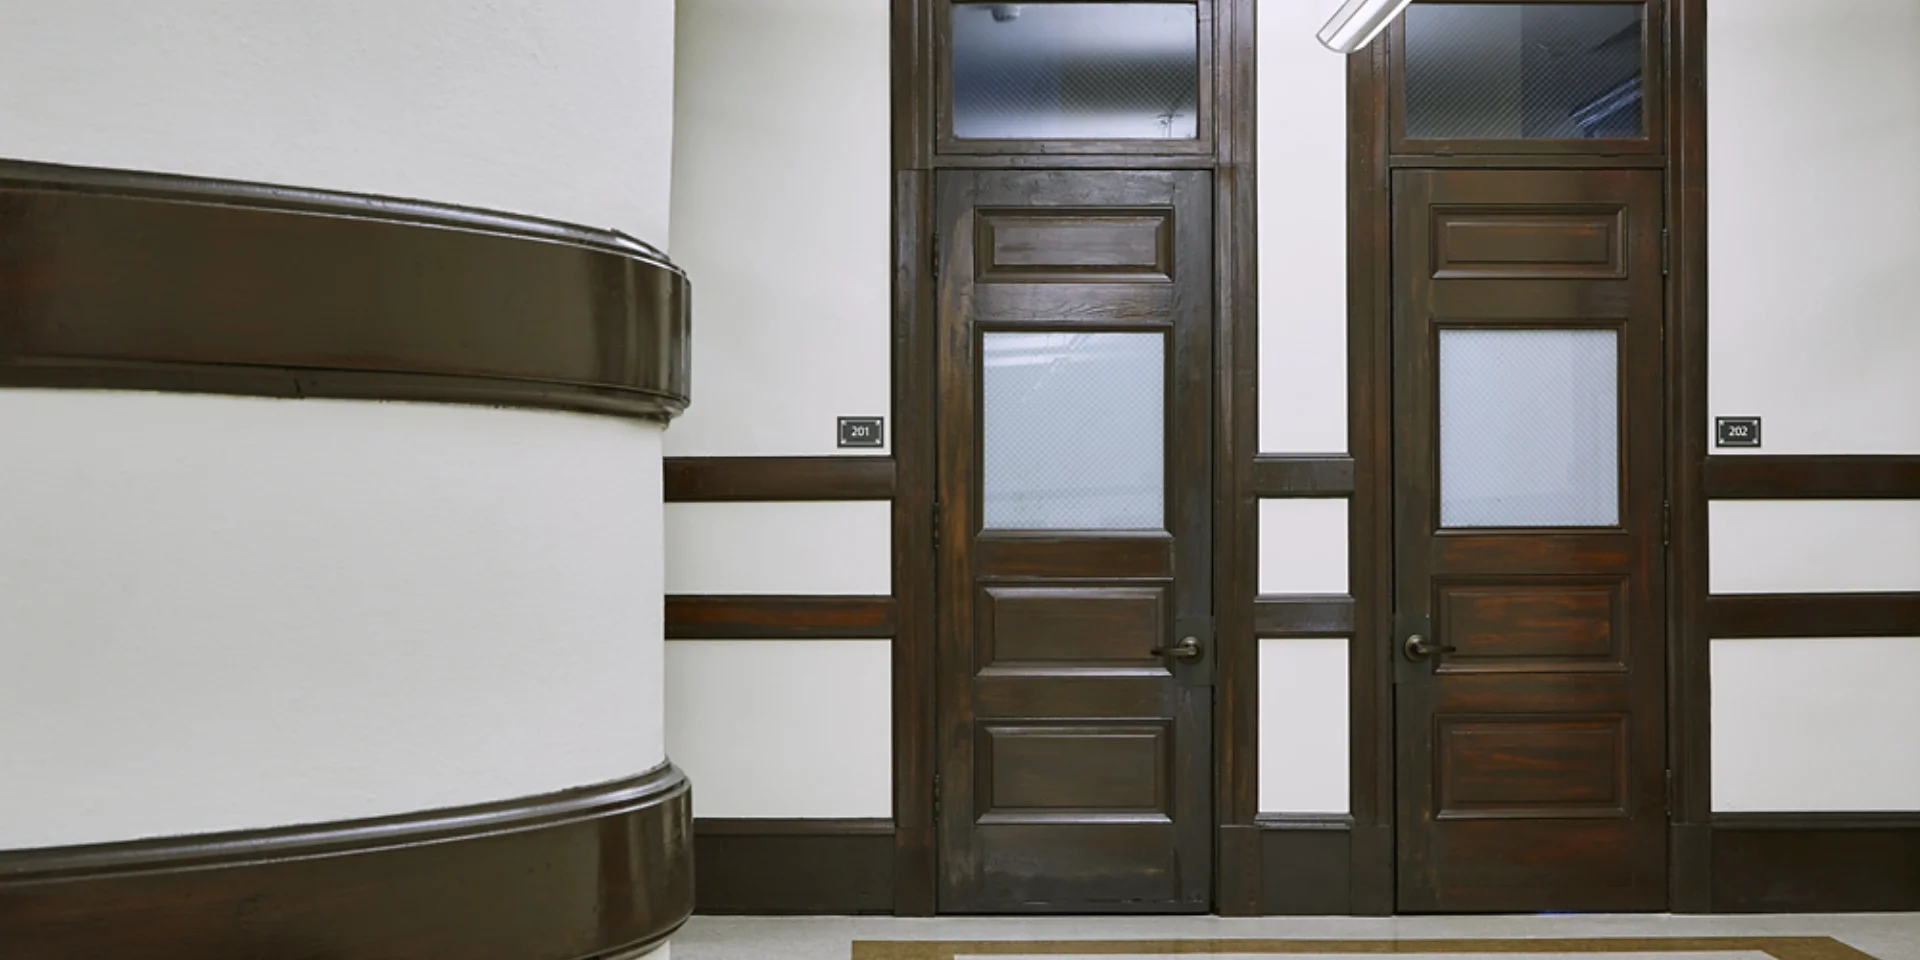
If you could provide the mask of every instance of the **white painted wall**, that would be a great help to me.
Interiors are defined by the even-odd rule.
[[[667,437],[670,456],[836,454],[836,416],[888,416],[891,386],[890,20],[888,2],[875,0],[679,0],[672,254],[694,279],[694,402]]]
[[[1920,809],[1920,750],[1912,747],[1911,732],[1920,727],[1920,698],[1914,695],[1913,678],[1920,674],[1920,637],[1859,639],[1716,640],[1711,644],[1713,805],[1715,811],[1883,811]]]
[[[1709,506],[1709,590],[1714,594],[1888,591],[1920,590],[1920,500],[1855,501],[1715,501]]]
[[[1346,309],[1346,60],[1323,49],[1313,37],[1341,0],[1268,0],[1257,11],[1258,98],[1256,187],[1258,192],[1259,300],[1259,438],[1262,451],[1280,453],[1344,452],[1347,448]]]
[[[829,641],[674,641],[667,644],[668,700],[667,738],[672,757],[694,782],[694,810],[696,817],[846,818],[887,818],[892,816],[892,739],[890,640]]]
[[[1260,640],[1259,807],[1265,813],[1348,813],[1350,805],[1348,671],[1350,641],[1346,638],[1268,639]]]
[[[298,4],[247,0],[62,0],[56,4],[14,0],[0,17],[0,90],[6,90],[0,156],[358,191],[495,208],[622,230],[661,245],[667,240],[673,85],[673,0],[405,0],[311,0]]]
[[[462,406],[107,392],[0,391],[0,693],[0,850],[380,816],[533,795],[635,775],[663,762],[660,427],[603,416]]]
[[[1710,416],[1763,416],[1763,448],[1715,450],[1719,453],[1920,453],[1920,377],[1913,376],[1913,359],[1920,354],[1920,316],[1914,308],[1913,281],[1920,271],[1920,180],[1912,174],[1920,149],[1920,4],[1907,0],[1742,0],[1713,4],[1708,28],[1709,350]]]
[[[1911,369],[1920,341],[1910,288],[1920,267],[1920,183],[1910,174],[1920,143],[1920,7],[1909,0],[1842,0],[1814,5],[1788,0],[1742,0],[1713,6],[1708,27],[1710,415],[1764,417],[1761,449],[1719,448],[1714,453],[1920,453],[1920,382]],[[1713,805],[1716,811],[1920,810],[1920,752],[1897,747],[1920,718],[1910,679],[1920,667],[1920,638],[1719,640],[1712,642]],[[1715,593],[1920,590],[1920,502],[1715,502],[1710,508],[1710,590]]]
[[[1261,451],[1279,453],[1338,453],[1347,451],[1346,60],[1322,49],[1313,37],[1340,0],[1261,2],[1257,17],[1258,94],[1257,155],[1259,302],[1258,434]],[[1347,640],[1337,639],[1260,641],[1259,808],[1267,813],[1343,813],[1349,808]],[[1343,500],[1264,500],[1260,505],[1258,589],[1263,593],[1343,594],[1348,590],[1348,503]]]
[[[1346,499],[1265,499],[1259,505],[1258,592],[1265,594],[1345,594],[1349,590],[1348,526],[1350,505]]]
[[[666,592],[673,594],[892,594],[890,501],[859,502],[745,503],[678,503],[666,505]]]

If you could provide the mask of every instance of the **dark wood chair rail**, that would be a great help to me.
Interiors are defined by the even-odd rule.
[[[322,956],[344,960],[588,958],[633,952],[664,940],[688,918],[694,905],[689,781],[675,767],[665,764],[632,778],[530,798],[374,819],[254,831],[0,853],[0,953],[13,960],[119,955],[222,960],[272,956]]]
[[[666,420],[689,402],[691,285],[658,250],[623,234],[522,216],[410,200],[158,174],[0,160],[0,386],[156,390],[294,397],[392,399],[552,408]]]

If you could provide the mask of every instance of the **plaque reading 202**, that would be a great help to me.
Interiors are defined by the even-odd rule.
[[[838,422],[838,447],[843,448],[877,448],[884,446],[884,417],[839,417]]]

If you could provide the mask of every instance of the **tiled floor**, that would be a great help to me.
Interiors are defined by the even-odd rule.
[[[1204,945],[1195,940],[1320,941],[1380,941],[1516,939],[1731,938],[1829,937],[1879,960],[1920,960],[1920,914],[1887,915],[1663,917],[1656,916],[1427,917],[1376,919],[1328,918],[996,918],[962,919],[694,917],[672,940],[673,960],[855,960],[854,944],[899,941],[1042,941],[1039,945],[993,944],[996,960],[1043,955],[1063,960],[1063,948],[1078,957],[1124,956],[1140,960],[1173,955],[1165,941],[1190,941],[1170,948],[1180,954],[1207,953],[1210,960],[1249,960],[1282,952],[1292,960],[1318,960],[1325,955],[1384,952],[1382,944],[1285,944]],[[1514,945],[1498,950],[1498,960],[1755,960],[1859,960],[1848,951],[1807,944],[1800,952],[1761,944],[1696,944],[1675,943],[1671,953],[1659,945],[1638,944],[1626,958],[1619,945],[1558,943],[1536,953]],[[965,960],[986,950],[957,945],[898,948],[862,947],[863,960]],[[1458,944],[1406,944],[1392,951],[1400,955],[1423,954],[1420,960],[1460,960],[1488,955]],[[1128,941],[1111,949],[1064,947],[1043,942],[1068,940]]]

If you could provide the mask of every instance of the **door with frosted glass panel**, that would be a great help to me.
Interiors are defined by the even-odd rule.
[[[938,343],[939,457],[939,908],[944,912],[1204,912],[1211,906],[1211,795],[1210,468],[1212,361],[1211,185],[1209,172],[978,171],[945,173],[940,179]]]
[[[1394,260],[1396,678],[1399,908],[1404,912],[1656,910],[1666,906],[1664,670],[1662,173],[1642,170],[1400,171],[1393,180]]]

